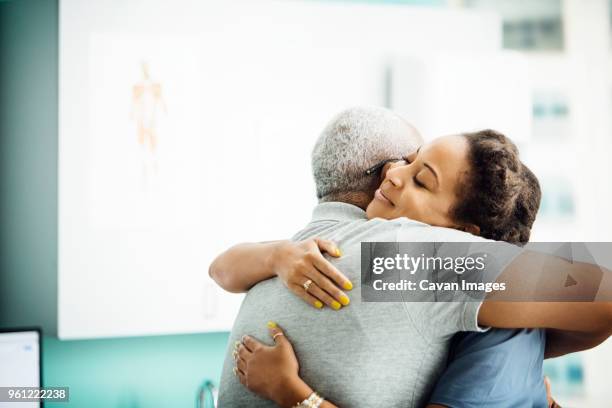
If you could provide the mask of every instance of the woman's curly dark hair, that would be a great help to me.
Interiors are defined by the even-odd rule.
[[[478,226],[482,237],[499,241],[504,241],[519,245],[523,245],[528,242],[532,226],[541,201],[541,192],[538,180],[528,167],[523,164],[519,158],[518,150],[514,143],[504,135],[493,130],[485,130],[477,132],[463,134],[469,144],[468,159],[470,170],[458,187],[459,202],[452,211],[456,220]]]

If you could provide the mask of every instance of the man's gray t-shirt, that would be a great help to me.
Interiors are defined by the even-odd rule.
[[[396,302],[361,302],[360,284],[361,278],[360,260],[361,242],[448,242],[453,241],[472,242],[487,241],[456,230],[435,227],[404,218],[394,220],[366,219],[364,211],[352,205],[334,202],[320,204],[314,209],[312,221],[292,239],[297,240],[319,237],[335,241],[343,252],[343,257],[331,261],[354,283],[354,289],[348,293],[351,300],[350,305],[338,311],[326,307],[320,310],[315,309],[289,291],[278,278],[274,278],[258,283],[246,295],[231,332],[220,384],[219,407],[275,407],[274,403],[256,395],[244,387],[233,374],[234,361],[232,354],[233,343],[246,334],[272,345],[266,325],[269,320],[278,322],[292,343],[300,364],[300,377],[320,394],[341,407],[420,407],[425,405],[436,380],[444,368],[451,336],[460,331],[482,331],[476,322],[481,301],[454,302]],[[505,259],[512,260],[520,251],[508,250]],[[502,270],[488,272],[497,276]]]

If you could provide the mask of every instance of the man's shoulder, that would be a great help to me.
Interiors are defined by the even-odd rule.
[[[392,220],[387,220],[376,218],[368,221],[370,227],[396,231],[398,235],[396,241],[404,241],[402,240],[413,241],[466,242],[493,242],[493,241],[471,234],[467,232],[451,228],[434,226],[404,217],[400,217]]]
[[[416,230],[413,225],[403,224],[400,233],[399,241],[405,240],[435,242],[472,242],[476,243],[483,242],[495,242],[485,238],[463,231],[451,228],[435,226],[419,223],[421,227],[427,227]],[[416,233],[418,239],[414,239]]]
[[[492,241],[466,232],[451,228],[434,226],[404,217],[400,217],[392,220],[386,220],[377,218],[367,221],[366,227],[387,232],[392,232],[396,235],[389,241],[406,242],[492,242]]]
[[[401,218],[389,220],[378,218],[369,219],[361,218],[350,220],[319,220],[313,221],[293,236],[292,240],[300,240],[315,237],[332,237],[336,239],[346,238],[350,237],[354,238],[358,237],[363,241],[396,241],[395,237],[402,228],[412,226],[425,226],[427,225],[405,218]]]
[[[359,237],[361,241],[420,242],[493,242],[484,238],[456,229],[434,226],[404,217],[389,220],[380,218],[367,219],[361,218],[346,220],[314,220],[293,236],[293,240],[300,240],[315,237],[333,237],[337,239],[350,236]]]

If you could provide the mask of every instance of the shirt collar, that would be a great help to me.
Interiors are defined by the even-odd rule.
[[[366,217],[366,212],[362,209],[354,205],[340,202],[325,202],[317,205],[313,211],[312,221],[330,220],[337,221],[351,221],[365,219]]]

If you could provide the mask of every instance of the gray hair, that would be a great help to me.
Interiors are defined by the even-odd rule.
[[[403,157],[408,153],[412,152],[422,144],[422,139],[416,129],[400,116],[388,109],[377,107],[355,107],[346,110],[335,116],[327,125],[318,139],[312,153],[312,167],[319,201],[331,201],[342,195],[360,192],[373,193],[372,186],[377,186],[380,181],[373,176],[366,176],[364,171],[383,160]]]

